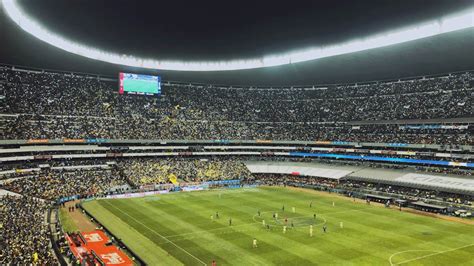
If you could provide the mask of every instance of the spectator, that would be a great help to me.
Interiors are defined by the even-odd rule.
[[[0,242],[0,265],[51,265],[58,264],[50,248],[50,243],[48,235],[48,229],[45,218],[48,207],[47,204],[33,198],[24,196],[17,197],[13,196],[5,196],[0,198],[0,223],[2,232]]]
[[[0,77],[6,81],[0,89],[4,97],[1,112],[16,116],[2,118],[6,126],[0,137],[4,139],[61,138],[159,139],[245,139],[309,140],[372,142],[394,142],[432,144],[474,144],[472,129],[411,128],[390,124],[370,124],[371,121],[406,119],[460,118],[473,116],[472,99],[473,73],[455,74],[443,77],[352,86],[331,86],[326,89],[303,89],[299,88],[267,89],[232,88],[205,86],[199,88],[175,85],[163,87],[163,97],[131,97],[117,94],[114,83],[93,77],[65,74],[16,71],[4,66],[0,71]],[[353,121],[364,121],[364,125],[354,126],[345,123]]]

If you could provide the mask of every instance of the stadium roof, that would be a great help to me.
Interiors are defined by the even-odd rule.
[[[377,182],[395,185],[400,185],[418,188],[432,189],[450,192],[459,192],[474,195],[474,179],[459,175],[430,174],[421,174],[417,172],[409,170],[403,170],[381,169],[367,168],[354,172],[346,177],[350,179],[363,180],[371,182]]]
[[[361,180],[371,182],[377,182],[395,185],[402,185],[410,187],[433,189],[450,192],[459,192],[474,195],[474,179],[459,175],[433,174],[434,173],[422,174],[414,170],[408,169],[401,170],[397,169],[373,168],[364,166],[329,164],[322,163],[280,162],[250,161],[245,163],[251,172],[256,173],[270,173],[291,174],[294,172],[300,172],[293,174],[300,175],[313,176],[338,179],[342,178],[356,180]]]
[[[397,2],[366,1],[335,3],[328,1],[303,3],[282,6],[254,3],[250,9],[245,2],[225,5],[201,1],[197,4],[162,3],[154,4],[118,0],[112,6],[105,1],[96,1],[89,5],[84,5],[84,1],[70,2],[46,0],[33,2],[18,1],[28,16],[40,22],[47,29],[72,41],[116,53],[168,60],[188,61],[249,59],[266,57],[267,64],[295,62],[297,57],[267,61],[269,55],[279,55],[309,47],[331,47],[348,41],[415,25],[426,24],[454,14],[464,14],[472,9],[472,1],[432,1],[428,7],[424,1],[411,1],[409,5],[401,5]],[[474,29],[466,29],[393,46],[326,58],[314,61],[264,69],[202,73],[153,71],[98,62],[67,53],[44,43],[22,31],[4,13],[1,20],[2,49],[0,53],[0,62],[35,67],[114,74],[119,70],[159,73],[167,80],[182,80],[207,83],[263,85],[304,85],[318,83],[335,83],[393,78],[474,69],[472,47],[474,43]],[[439,33],[469,26],[472,22],[468,16],[457,23],[435,23]],[[363,50],[371,45],[365,43],[360,46]],[[3,0],[12,3],[17,1]],[[396,41],[404,39],[396,37]]]
[[[260,162],[247,162],[246,165],[250,172],[257,174],[262,173],[281,174],[285,174],[299,176],[309,176],[326,178],[333,179],[340,179],[345,176],[346,176],[352,172],[349,170],[338,168],[333,168],[327,165],[322,167],[316,164],[295,164],[289,163],[271,162],[267,162],[264,161]]]

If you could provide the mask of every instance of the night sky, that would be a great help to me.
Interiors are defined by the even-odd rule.
[[[22,4],[28,12],[40,20],[52,30],[78,42],[115,52],[162,59],[187,60],[219,60],[249,58],[313,46],[319,46],[338,43],[438,18],[474,5],[472,0],[462,1],[409,0],[339,1],[289,1],[279,4],[274,1],[192,1],[68,0],[22,0]],[[151,71],[163,75],[163,79],[232,84],[268,84],[279,85],[346,82],[403,77],[408,76],[474,69],[474,30],[470,29],[400,45],[287,66],[265,69],[216,73],[198,73],[163,71]],[[148,70],[133,69],[99,62],[73,55],[43,43],[21,30],[0,11],[0,62],[37,67],[114,75],[121,70],[150,73]]]

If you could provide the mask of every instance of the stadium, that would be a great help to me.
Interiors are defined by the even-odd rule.
[[[0,265],[448,265],[474,265],[474,5],[472,1],[358,1],[301,1],[283,5],[240,1],[236,3],[209,2],[116,1],[0,0]]]

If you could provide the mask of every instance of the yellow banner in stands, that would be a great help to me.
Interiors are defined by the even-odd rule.
[[[169,173],[168,178],[172,184],[177,185],[179,184],[177,180],[177,176],[174,174],[170,174]]]

